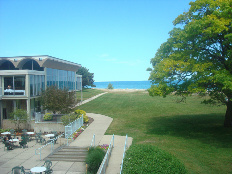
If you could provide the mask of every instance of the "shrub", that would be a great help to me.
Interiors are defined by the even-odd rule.
[[[87,113],[83,110],[77,109],[79,110],[75,110],[75,112],[78,116],[81,115],[85,116],[86,114]]]
[[[113,85],[110,83],[109,82],[107,89],[114,89]]]
[[[61,120],[64,126],[65,126],[77,119],[77,114],[71,113],[73,114],[68,114],[61,117]]]
[[[53,120],[53,115],[50,113],[46,113],[43,117],[44,121],[49,121]]]
[[[75,113],[79,116],[76,118],[80,118],[83,114],[83,119],[86,124],[89,120],[88,116],[87,116],[85,111],[83,110],[78,110],[80,109],[76,110],[75,109]]]
[[[175,157],[166,152],[161,150],[154,146],[148,145],[133,145],[127,150],[126,155],[124,160],[123,169],[123,173],[130,174],[138,173],[143,174],[147,174],[147,173],[151,174],[160,173],[174,173],[183,174],[187,173],[185,168],[183,164],[178,161]]]
[[[88,165],[88,169],[87,167],[88,173],[97,173],[98,170],[103,160],[105,155],[105,151],[103,149],[96,147],[97,148],[91,147],[88,152],[87,159],[86,157],[86,162]]]

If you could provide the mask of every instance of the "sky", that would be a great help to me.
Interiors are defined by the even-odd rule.
[[[178,15],[188,11],[190,0],[90,0],[0,0],[0,57],[47,55],[80,64],[94,74],[94,79],[96,82],[107,81],[137,81],[148,80],[149,72],[145,70],[152,66],[149,61],[154,57],[157,50],[169,37],[169,33],[173,28],[173,21]]]

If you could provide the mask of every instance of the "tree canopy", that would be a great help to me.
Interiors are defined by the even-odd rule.
[[[44,109],[51,111],[55,114],[56,113],[63,113],[61,114],[69,113],[75,105],[76,103],[76,98],[75,91],[69,92],[68,89],[60,89],[56,86],[48,86],[46,90],[42,91],[41,98],[40,96],[41,103]]]
[[[193,93],[197,93],[203,95],[209,95],[210,99],[204,100],[204,103],[225,104],[227,108],[224,125],[232,127],[232,0],[197,0],[194,2],[190,2],[191,6],[188,12],[185,12],[176,18],[173,23],[175,27],[169,32],[170,36],[165,43],[162,44],[156,53],[154,58],[151,59],[151,63],[153,67],[149,78],[153,84],[149,90],[149,94],[152,96],[160,95],[165,97],[167,95],[174,92],[178,95],[184,96]]]
[[[86,87],[88,86],[95,87],[94,83],[93,85],[94,81],[94,73],[90,73],[89,71],[90,70],[84,67],[81,67],[77,72],[77,74],[82,75],[82,87]]]

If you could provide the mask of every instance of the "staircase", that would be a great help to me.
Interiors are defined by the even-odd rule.
[[[68,146],[64,147],[58,151],[47,157],[47,159],[51,160],[52,161],[60,161],[77,162],[85,162],[88,151],[88,148],[79,147],[71,146]]]

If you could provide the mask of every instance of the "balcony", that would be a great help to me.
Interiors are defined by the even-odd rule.
[[[25,95],[25,90],[19,90],[9,89],[5,89],[4,91],[4,95]]]

